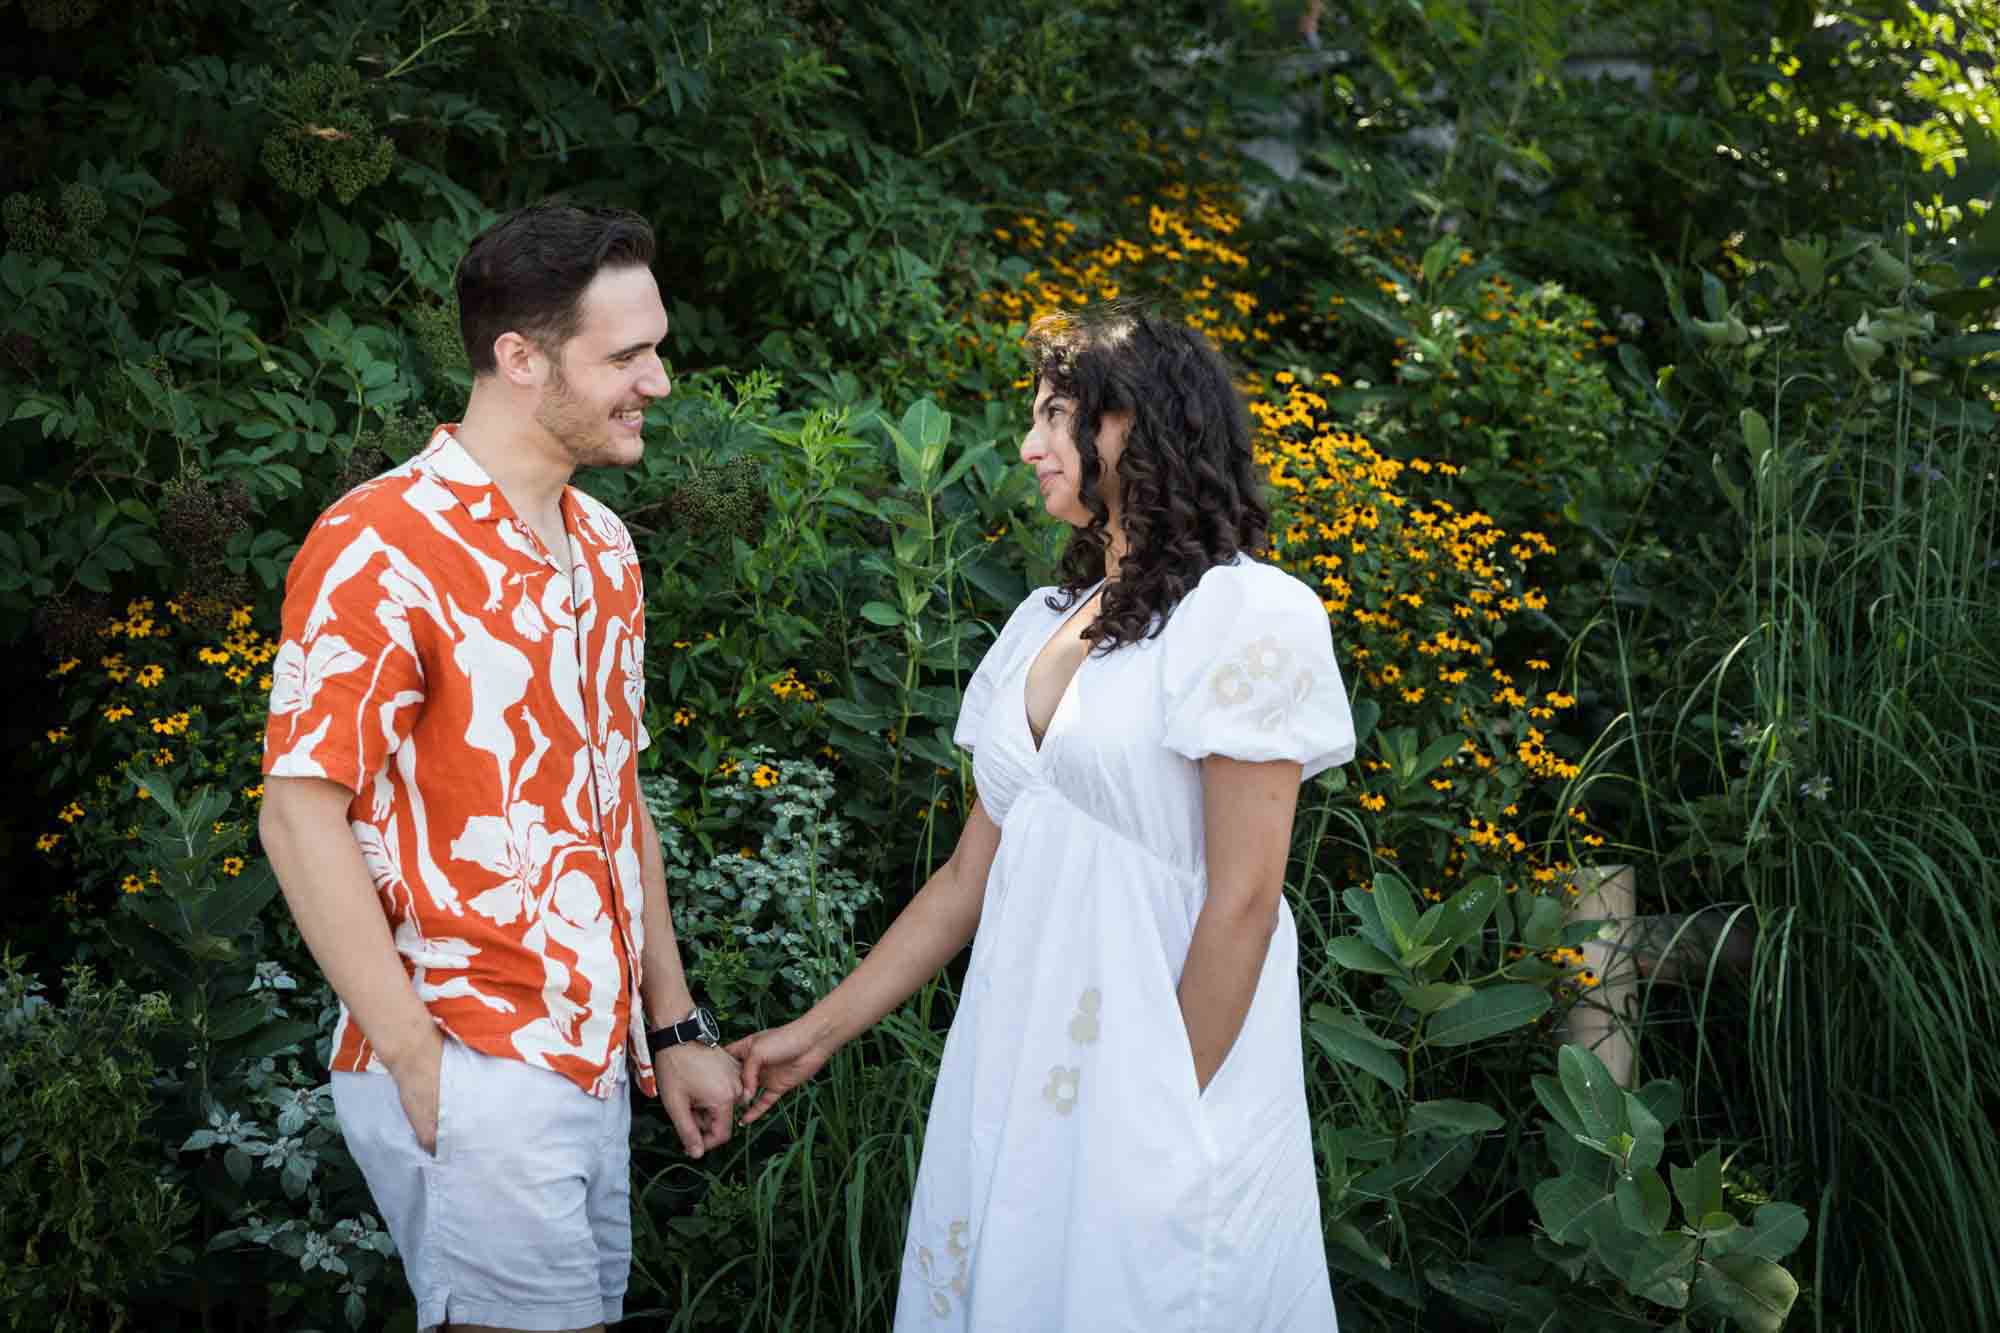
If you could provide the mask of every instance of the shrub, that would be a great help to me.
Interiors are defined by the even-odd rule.
[[[157,993],[135,996],[122,982],[100,983],[90,968],[78,965],[66,972],[61,1002],[51,1003],[11,951],[0,957],[0,1188],[0,1305],[10,1327],[70,1331],[127,1328],[133,1303],[172,1265],[188,1259],[195,1209],[183,1188],[162,1177],[162,1154],[152,1125],[158,1108],[149,1043],[168,1021],[167,1000]]]

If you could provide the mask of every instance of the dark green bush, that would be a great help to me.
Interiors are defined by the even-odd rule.
[[[87,966],[68,970],[59,1001],[51,1002],[12,951],[0,958],[0,1304],[10,1328],[92,1331],[129,1327],[132,1306],[169,1266],[189,1257],[195,1207],[184,1190],[164,1177],[165,1157],[152,1124],[159,1105],[150,1040],[167,1024],[168,1004],[162,995],[135,996],[121,981],[103,985]]]

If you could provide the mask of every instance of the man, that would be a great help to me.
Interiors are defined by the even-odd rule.
[[[739,1076],[685,982],[672,929],[658,837],[637,787],[636,753],[649,743],[643,719],[643,601],[637,557],[623,524],[567,482],[577,467],[638,463],[645,406],[671,391],[657,348],[669,325],[652,272],[653,232],[631,214],[544,203],[507,216],[473,241],[456,274],[462,331],[475,379],[462,424],[441,426],[424,452],[339,499],[316,523],[290,568],[267,728],[261,837],[303,938],[342,1002],[331,1063],[338,1119],[405,1262],[423,1328],[589,1330],[620,1319],[630,1260],[628,1061],[645,1095],[658,1096],[691,1157],[728,1140]]]

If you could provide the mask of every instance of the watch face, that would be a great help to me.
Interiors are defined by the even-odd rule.
[[[712,1013],[706,1007],[698,1007],[694,1013],[700,1039],[712,1045],[719,1044],[721,1034]]]

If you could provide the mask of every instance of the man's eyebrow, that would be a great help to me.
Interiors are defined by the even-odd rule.
[[[657,347],[667,339],[664,334],[659,340],[645,340],[628,345],[610,353],[607,360],[615,360],[626,358]]]

